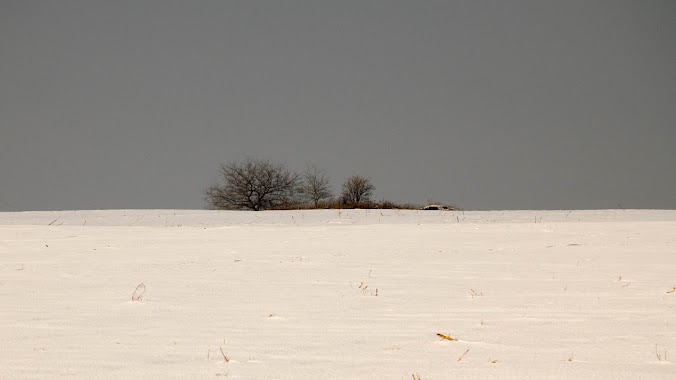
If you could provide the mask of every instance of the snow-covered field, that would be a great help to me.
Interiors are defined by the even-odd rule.
[[[248,212],[149,210],[100,211],[0,213],[0,378],[50,378],[62,376],[120,378],[212,377],[317,379],[576,378],[676,379],[676,211],[515,211],[469,212],[375,210]]]

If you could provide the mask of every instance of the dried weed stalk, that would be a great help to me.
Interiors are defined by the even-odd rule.
[[[469,351],[471,349],[467,349],[457,360],[457,362],[460,362]]]
[[[146,289],[144,283],[140,283],[136,288],[133,293],[131,298],[132,302],[141,300],[143,295],[144,294]]]

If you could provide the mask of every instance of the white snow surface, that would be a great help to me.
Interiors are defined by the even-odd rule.
[[[165,210],[104,210],[0,213],[0,378],[192,378],[223,377],[238,379],[395,379],[506,378],[645,379],[676,379],[676,211],[654,210],[546,211],[492,211],[488,212],[369,210],[268,211],[258,212]]]

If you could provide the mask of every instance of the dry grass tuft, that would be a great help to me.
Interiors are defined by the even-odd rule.
[[[368,285],[365,285],[363,281],[362,280],[357,287],[358,291],[361,292],[362,295],[367,296],[371,296],[378,297],[379,295],[379,290],[380,289],[376,288],[375,291],[369,290],[368,289]]]
[[[445,335],[440,333],[436,333],[436,335],[440,338],[444,340],[452,341],[456,341],[459,340],[448,335]]]
[[[658,351],[657,344],[655,344],[655,351],[658,362],[668,362],[667,351],[665,350],[661,355]]]

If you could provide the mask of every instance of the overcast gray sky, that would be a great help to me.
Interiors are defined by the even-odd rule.
[[[203,208],[202,190],[216,180],[220,162],[260,156],[286,162],[290,168],[302,169],[308,162],[324,169],[337,189],[347,176],[357,173],[374,178],[377,199],[424,203],[429,197],[470,209],[558,209],[613,208],[676,208],[676,1],[392,1],[92,1],[0,1],[0,210],[106,209],[111,208]]]

